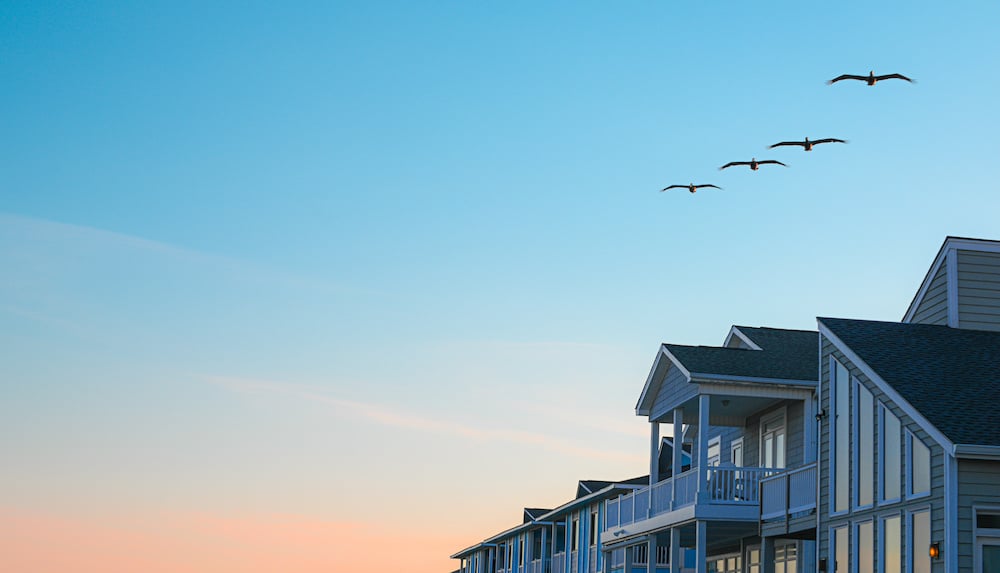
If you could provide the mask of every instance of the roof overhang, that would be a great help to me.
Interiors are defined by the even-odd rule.
[[[959,458],[966,459],[991,460],[1000,461],[1000,446],[979,445],[971,444],[955,444],[954,449],[954,455]]]
[[[627,493],[645,487],[644,485],[637,485],[616,483],[588,495],[573,500],[564,504],[541,516],[539,520],[545,520],[550,522],[554,521],[560,516],[581,506],[588,505],[599,500],[616,496],[620,493]]]
[[[723,344],[724,347],[730,347],[731,343],[734,338],[737,338],[746,344],[750,349],[757,350],[762,350],[762,348],[752,340],[735,325],[733,325],[730,330]]]
[[[654,399],[667,373],[671,367],[675,367],[690,381],[691,377],[689,372],[674,355],[670,353],[665,344],[661,344],[636,406],[636,415],[641,416],[650,416]]]
[[[454,554],[449,557],[451,559],[459,559],[471,554],[483,548],[492,547],[496,547],[496,544],[488,543],[483,542],[469,547],[462,550]]]

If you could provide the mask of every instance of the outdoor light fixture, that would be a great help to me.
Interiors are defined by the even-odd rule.
[[[728,407],[729,403],[730,405],[730,400],[726,399],[722,399],[721,403],[723,407]]]
[[[826,413],[825,408],[815,415],[816,420],[818,421],[822,421],[822,419],[826,417]]]
[[[932,543],[929,547],[929,556],[933,559],[937,559],[941,556],[940,543]]]
[[[825,559],[819,559],[818,564],[818,571],[824,573],[826,572],[827,564],[827,560]]]

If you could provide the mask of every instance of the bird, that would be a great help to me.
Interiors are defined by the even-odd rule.
[[[670,189],[677,188],[688,189],[690,193],[695,193],[698,189],[703,188],[711,188],[722,189],[722,188],[712,184],[702,184],[696,185],[692,183],[688,185],[671,185],[660,190],[662,192]]]
[[[799,146],[803,147],[804,151],[811,151],[814,145],[825,143],[847,143],[846,140],[831,138],[822,139],[811,141],[806,137],[803,141],[784,141],[769,146],[769,149],[773,149],[782,146]]]
[[[868,76],[863,76],[847,74],[842,75],[827,81],[827,85],[843,80],[854,80],[865,81],[870,86],[874,86],[879,81],[889,79],[899,79],[914,83],[914,80],[898,73],[876,76],[872,70]]]
[[[734,166],[745,165],[749,166],[751,170],[756,171],[760,165],[769,164],[775,164],[787,167],[784,163],[776,160],[767,160],[757,161],[754,157],[748,162],[731,162],[719,168],[721,170]]]

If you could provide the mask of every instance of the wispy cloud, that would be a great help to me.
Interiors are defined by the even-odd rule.
[[[563,454],[582,458],[629,462],[643,461],[641,456],[624,452],[594,448],[565,438],[533,432],[479,427],[459,422],[399,412],[386,405],[347,400],[332,396],[317,388],[304,385],[253,379],[216,376],[208,376],[205,380],[235,392],[246,393],[279,393],[310,401],[324,404],[340,412],[348,412],[382,425],[453,436],[459,436],[470,440],[504,442],[536,447]]]

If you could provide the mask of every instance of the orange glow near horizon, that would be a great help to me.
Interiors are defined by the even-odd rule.
[[[420,528],[404,528],[402,524],[391,530],[371,524],[342,522],[288,515],[259,515],[237,516],[195,512],[168,512],[126,516],[71,517],[21,510],[3,509],[0,513],[0,570],[32,573],[100,571],[106,573],[168,573],[197,571],[256,572],[294,571],[299,572],[358,571],[375,568],[386,571],[406,570],[418,573],[436,573],[452,570],[456,567],[447,556],[462,546],[461,536],[420,532]]]

